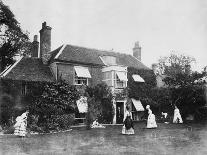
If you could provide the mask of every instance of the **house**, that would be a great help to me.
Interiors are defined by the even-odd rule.
[[[31,57],[23,57],[10,67],[1,73],[1,78],[10,80],[18,82],[18,88],[14,95],[16,99],[15,101],[21,103],[21,95],[25,94],[27,90],[27,83],[32,82],[44,81],[45,82],[52,82],[57,80],[61,78],[68,82],[69,84],[78,86],[83,85],[94,86],[100,83],[105,82],[111,89],[114,94],[118,93],[127,87],[127,67],[133,67],[138,69],[151,70],[141,62],[141,48],[138,42],[136,42],[133,51],[133,55],[118,53],[110,51],[100,50],[65,44],[52,51],[51,50],[51,30],[52,28],[46,25],[46,22],[44,22],[40,31],[40,49],[38,53],[39,43],[37,37],[38,36],[34,36],[33,47]],[[120,114],[124,115],[126,104],[126,99],[121,100],[114,100],[115,115],[113,119],[113,123],[117,123],[118,113],[118,109]],[[139,75],[133,75],[133,79],[138,82],[145,82]]]

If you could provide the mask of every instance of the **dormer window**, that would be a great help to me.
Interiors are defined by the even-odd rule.
[[[105,65],[111,66],[112,65],[117,65],[117,62],[116,57],[112,56],[101,56],[101,59]]]
[[[87,67],[78,66],[74,66],[75,72],[75,82],[74,80],[76,86],[77,85],[88,85],[88,79],[91,78],[90,72],[89,71]]]

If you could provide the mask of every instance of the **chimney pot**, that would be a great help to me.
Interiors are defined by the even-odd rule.
[[[45,28],[46,26],[46,22],[43,22],[42,24],[42,28]]]
[[[34,39],[32,43],[31,56],[32,57],[38,57],[38,51],[39,47],[38,36],[36,35],[34,35]]]
[[[140,62],[141,60],[141,48],[138,41],[136,42],[135,43],[133,50],[133,56],[136,57]]]

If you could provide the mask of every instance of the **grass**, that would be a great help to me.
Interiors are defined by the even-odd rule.
[[[121,130],[122,126],[118,125],[114,126],[108,126],[104,129],[92,129],[87,131],[85,127],[77,128],[73,128],[73,130],[68,132],[45,135],[33,135],[28,138],[23,139],[16,137],[6,137],[4,136],[0,137],[0,147],[2,154],[47,154],[82,154],[86,155],[105,154],[114,154],[112,155],[121,154],[155,154],[159,155],[172,154],[182,154],[186,155],[203,154],[207,154],[207,132],[205,124],[169,124],[159,123],[157,129],[145,129],[145,123],[135,123],[135,135],[122,135]]]

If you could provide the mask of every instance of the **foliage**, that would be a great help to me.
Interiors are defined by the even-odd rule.
[[[45,115],[49,116],[51,115],[60,114],[69,113],[75,109],[76,105],[76,101],[79,97],[79,95],[75,87],[76,86],[71,86],[66,83],[67,82],[61,81],[57,81],[59,82],[51,83],[47,83],[44,85],[43,92],[41,95],[36,98],[35,103],[32,103],[31,107],[33,112],[37,113],[41,115]]]
[[[192,63],[195,63],[195,58],[185,55],[180,55],[173,53],[171,53],[170,56],[163,57],[158,60],[159,63],[158,64],[160,73],[166,75],[173,77],[174,75],[182,73],[189,73],[191,71],[191,67]]]
[[[170,56],[162,58],[159,61],[159,67],[160,73],[162,73],[166,75],[166,76],[163,80],[167,85],[170,92],[171,96],[169,101],[174,105],[172,106],[177,105],[181,112],[184,117],[188,115],[189,114],[196,114],[197,109],[205,104],[205,97],[203,83],[200,79],[201,79],[206,76],[206,72],[205,71],[201,72],[202,73],[192,71],[191,67],[195,60],[194,58],[188,56],[182,55],[171,54]]]
[[[74,114],[65,114],[61,115],[53,115],[49,118],[45,119],[45,121],[44,122],[38,123],[38,116],[34,115],[29,115],[30,117],[28,119],[28,130],[35,132],[49,132],[56,131],[65,130],[69,129],[72,124],[73,124],[74,120]]]
[[[152,70],[148,70],[138,69],[130,67],[128,69],[128,84],[127,88],[128,92],[127,93],[129,98],[134,98],[138,100],[141,100],[143,105],[146,106],[146,105],[150,105],[157,108],[158,104],[154,99],[156,99],[156,97],[153,97],[154,92],[153,89],[156,85],[156,79],[155,75]],[[133,74],[137,74],[141,76],[141,77],[146,81],[142,83],[140,82],[135,82],[132,77]]]
[[[80,96],[78,92],[75,87],[68,84],[64,81],[61,80],[54,83],[31,83],[30,88],[32,89],[28,95],[24,97],[25,102],[29,103],[30,116],[31,115],[33,115],[35,119],[36,118],[37,118],[37,122],[32,124],[30,124],[30,128],[35,131],[42,132],[48,132],[52,130],[55,130],[68,129],[74,120],[74,116],[71,114],[75,112],[76,104],[76,100],[78,100]],[[32,122],[36,122],[34,121],[30,121],[30,123]]]
[[[29,41],[28,34],[22,31],[19,24],[11,10],[10,10],[8,6],[4,5],[2,1],[0,1],[0,64],[1,62],[0,67],[1,65],[0,71],[4,70],[5,68],[14,63],[14,56],[16,56],[16,54],[24,54],[31,50],[31,44]]]
[[[86,91],[88,95],[88,110],[87,119],[89,119],[92,121],[97,118],[98,118],[98,121],[102,123],[112,123],[112,121],[114,113],[113,105],[112,100],[113,97],[110,88],[104,83],[102,83],[97,85],[93,88],[88,87],[86,90]]]
[[[174,88],[170,91],[172,91],[172,99],[174,102],[180,109],[184,117],[188,116],[188,114],[194,114],[199,115],[199,113],[197,113],[198,108],[199,108],[205,105],[206,101],[205,100],[205,87],[201,85],[188,85],[186,86],[181,87],[177,88]]]

